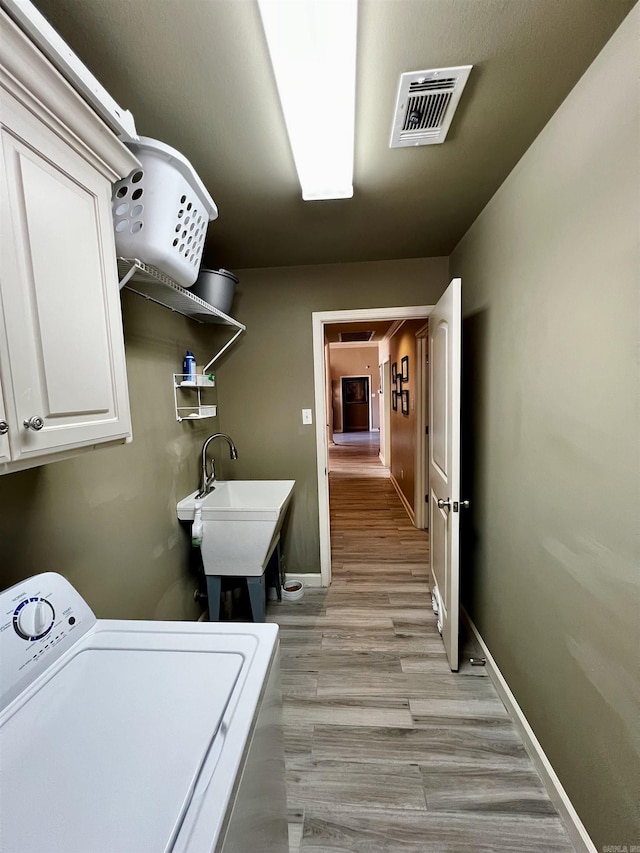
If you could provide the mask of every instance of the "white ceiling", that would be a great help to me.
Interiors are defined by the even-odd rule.
[[[635,0],[360,0],[354,199],[303,203],[284,127],[255,0],[34,0],[36,4],[118,102],[133,112],[140,134],[154,137],[177,148],[190,159],[219,206],[220,218],[210,226],[204,259],[208,265],[238,268],[444,255],[450,252],[633,5]],[[445,144],[392,150],[387,147],[400,72],[461,64],[474,65]]]

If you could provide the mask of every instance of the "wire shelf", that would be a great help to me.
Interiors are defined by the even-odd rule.
[[[225,314],[179,285],[162,271],[137,259],[118,258],[118,266],[120,285],[141,296],[200,323],[214,323],[227,325],[246,332],[246,327],[231,317]]]

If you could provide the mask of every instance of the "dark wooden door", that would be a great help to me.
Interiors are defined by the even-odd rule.
[[[370,427],[369,422],[369,377],[349,377],[342,379],[343,421],[343,431],[368,431]]]

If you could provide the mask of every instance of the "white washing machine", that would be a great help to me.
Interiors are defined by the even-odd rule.
[[[77,591],[59,574],[45,572],[0,593],[0,845],[3,853],[140,853],[220,851],[224,853],[284,853],[288,850],[277,631],[276,625],[98,620]]]

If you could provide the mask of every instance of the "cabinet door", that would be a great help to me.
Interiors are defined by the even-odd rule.
[[[0,287],[4,312],[11,388],[5,387],[5,403],[15,411],[18,435],[10,437],[14,461],[131,435],[119,294],[111,214],[109,181],[19,102],[4,93],[2,108],[2,146],[5,172],[2,193],[2,269]],[[24,426],[35,418],[45,422],[40,430]]]

